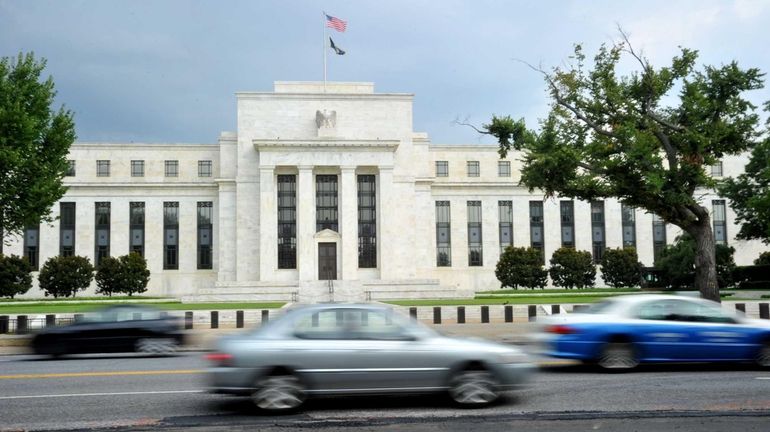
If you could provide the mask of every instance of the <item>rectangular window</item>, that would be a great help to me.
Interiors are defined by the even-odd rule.
[[[591,214],[593,253],[593,260],[598,263],[602,258],[606,243],[605,238],[605,226],[604,205],[604,201],[595,201],[591,203]]]
[[[450,201],[436,201],[436,226],[437,248],[437,266],[442,267],[447,267],[451,266],[451,241],[450,206]]]
[[[377,268],[376,206],[376,184],[374,175],[358,175],[358,264],[359,268]]]
[[[97,160],[97,177],[109,177],[110,175],[110,161],[108,160]]]
[[[139,254],[140,256],[144,256],[145,233],[145,202],[130,202],[129,228],[130,232],[130,239],[129,252],[133,252]]]
[[[499,237],[501,254],[506,248],[513,245],[512,236],[512,225],[513,221],[512,208],[512,201],[498,201],[499,209]]]
[[[622,227],[622,235],[623,247],[636,247],[635,222],[635,208],[621,203]]]
[[[725,200],[712,200],[713,212],[713,229],[716,244],[720,244],[727,245],[726,220],[726,205]]]
[[[278,202],[277,207],[278,215],[277,220],[278,228],[277,242],[278,240],[278,269],[296,269],[296,249],[297,245],[296,230],[296,175],[277,175],[277,196]]]
[[[469,251],[468,262],[468,266],[483,266],[482,221],[481,217],[482,213],[481,205],[481,201],[467,201],[468,233],[468,247]]]
[[[102,259],[102,258],[110,256],[110,214],[111,208],[109,202],[95,202],[95,244],[94,265],[98,267]]]
[[[176,160],[166,160],[165,163],[165,177],[178,177],[178,161]]]
[[[498,161],[498,176],[501,177],[510,177],[511,175],[511,165],[510,161]]]
[[[211,177],[212,175],[212,161],[208,160],[199,160],[198,163],[198,176],[201,177]]]
[[[213,231],[212,227],[213,211],[213,202],[197,202],[197,269],[212,269],[212,261]]]
[[[325,229],[329,229],[338,232],[338,179],[336,175],[316,175],[316,205],[317,227],[317,232]]]
[[[164,261],[163,263],[164,269],[178,269],[178,250],[179,214],[179,202],[164,202]]]
[[[131,163],[131,176],[134,177],[144,177],[144,160],[132,160]]]
[[[722,177],[723,175],[723,163],[722,161],[718,161],[713,165],[711,165],[711,176],[714,177]]]
[[[436,161],[436,177],[448,177],[448,161]]]
[[[543,206],[543,201],[530,201],[529,205],[530,209],[530,231],[531,247],[540,251],[543,262],[545,262],[544,247],[544,229]]]
[[[68,160],[68,165],[67,170],[64,176],[73,177],[76,175],[76,161],[74,160]]]
[[[27,227],[24,234],[24,255],[29,263],[33,271],[37,271],[39,268],[39,223],[38,225]]]
[[[73,256],[75,252],[75,235],[76,213],[76,204],[73,202],[60,202],[60,256]]]
[[[575,248],[574,211],[574,201],[566,201],[560,201],[561,229],[561,246],[567,248]]]
[[[666,238],[666,225],[664,221],[657,215],[653,213],[653,244],[654,262],[657,263],[661,253],[666,246],[667,241]]]
[[[479,161],[467,161],[467,173],[468,177],[479,177],[480,173]]]

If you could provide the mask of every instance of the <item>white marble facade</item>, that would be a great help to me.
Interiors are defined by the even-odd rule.
[[[237,94],[237,132],[222,132],[218,144],[75,143],[69,157],[76,163],[76,176],[64,178],[69,189],[62,201],[76,203],[75,253],[93,259],[95,254],[95,202],[110,202],[110,255],[124,255],[129,251],[129,202],[144,202],[146,211],[144,254],[152,274],[148,294],[207,299],[293,299],[302,301],[359,300],[399,297],[464,296],[476,291],[500,287],[493,270],[500,254],[499,201],[513,202],[513,245],[530,246],[529,201],[543,202],[545,257],[561,246],[560,199],[541,201],[542,195],[519,186],[521,164],[516,153],[509,154],[510,176],[500,176],[496,145],[431,145],[427,134],[412,131],[412,94],[375,93],[372,83],[275,82],[274,92],[243,92]],[[296,267],[289,269],[278,269],[277,175],[294,175],[296,180]],[[377,260],[375,268],[358,268],[358,175],[375,175]],[[338,230],[316,230],[316,175],[335,175],[338,183]],[[163,202],[179,202],[179,269],[163,269]],[[213,268],[198,269],[197,205],[200,201],[213,203]],[[450,202],[451,266],[437,267],[436,201]],[[467,201],[481,201],[482,266],[469,266]],[[641,260],[648,266],[653,262],[652,216],[637,209],[635,225],[636,244]],[[580,250],[592,250],[590,203],[574,202],[575,245]],[[760,242],[735,241],[735,215],[728,207],[726,220],[728,243],[736,247],[736,263],[749,264],[764,248]],[[605,247],[622,246],[621,205],[615,200],[605,201]],[[59,220],[39,228],[39,263],[60,253]],[[319,243],[333,243],[336,251],[336,281],[319,280]],[[724,159],[723,176],[737,175],[746,162],[745,156]],[[6,253],[24,254],[24,240],[12,238]],[[110,160],[110,176],[96,176],[97,160]],[[131,161],[144,160],[144,176],[131,175]],[[178,161],[178,176],[165,175],[165,161]],[[211,176],[199,176],[198,161],[211,161]],[[468,162],[478,162],[478,176],[468,176]],[[447,176],[437,176],[437,161],[446,162]],[[717,197],[704,190],[703,201],[708,208]],[[679,232],[669,225],[666,238],[670,244]],[[42,295],[36,287],[26,295],[33,298]],[[57,203],[52,210],[56,217],[60,208]]]

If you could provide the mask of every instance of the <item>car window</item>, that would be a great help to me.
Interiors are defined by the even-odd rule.
[[[394,322],[389,312],[385,311],[374,311],[366,309],[357,309],[345,308],[343,309],[331,309],[309,313],[297,320],[294,325],[293,333],[298,337],[306,339],[399,339],[405,337],[404,328]]]
[[[584,311],[584,313],[595,314],[600,314],[605,313],[610,310],[615,306],[617,302],[613,300],[603,300],[598,302],[597,302],[590,305],[587,310]]]
[[[638,308],[636,316],[641,319],[669,321],[694,322],[735,323],[735,320],[723,311],[719,306],[683,300],[659,300],[645,303]]]

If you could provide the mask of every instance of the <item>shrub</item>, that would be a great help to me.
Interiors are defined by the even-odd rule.
[[[96,291],[99,294],[105,294],[109,296],[115,293],[121,292],[122,284],[121,279],[122,275],[121,262],[116,258],[109,256],[101,259],[95,276],[95,280],[98,287]]]
[[[685,234],[677,237],[675,244],[667,246],[662,252],[656,266],[660,271],[661,282],[664,287],[676,289],[692,288],[694,281],[695,251],[696,246],[694,239],[690,236]],[[731,246],[716,244],[715,251],[717,276],[720,289],[733,284],[735,267],[733,256],[735,251]]]
[[[635,248],[630,247],[619,249],[606,249],[600,263],[604,282],[613,287],[635,287],[641,284],[642,271],[643,265],[639,262],[637,253]]]
[[[718,244],[715,249],[716,266],[718,285],[721,288],[729,287],[734,285],[736,266],[734,258],[735,249],[730,246]]]
[[[0,297],[8,297],[13,298],[17,295],[26,293],[32,286],[31,268],[27,260],[15,255],[5,256],[0,254]]]
[[[76,292],[87,288],[90,284],[93,278],[94,268],[87,257],[73,256],[64,257],[58,256],[47,260],[41,269],[38,278],[40,287],[44,292],[45,296],[64,297],[75,296]]]
[[[503,288],[510,287],[517,290],[519,286],[530,288],[542,288],[546,286],[547,282],[547,272],[543,267],[543,259],[540,250],[532,248],[524,248],[508,247],[501,256],[496,266],[495,275],[501,283]]]
[[[586,251],[578,251],[572,248],[566,248],[562,247],[554,252],[550,261],[551,266],[549,272],[554,285],[569,289],[576,288],[583,288],[594,285],[596,271],[596,267],[592,259],[591,253]]]
[[[754,260],[754,264],[757,265],[770,265],[770,251],[765,251],[767,252],[762,252],[758,257],[758,258]]]
[[[136,293],[141,293],[146,291],[150,276],[150,272],[147,268],[147,262],[142,256],[133,252],[119,258],[122,272],[122,279],[123,285],[120,292],[124,293],[130,296]]]

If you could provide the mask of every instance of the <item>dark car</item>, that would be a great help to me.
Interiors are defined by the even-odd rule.
[[[108,307],[88,315],[83,319],[69,325],[47,328],[40,331],[32,340],[31,346],[35,354],[58,356],[67,354],[137,352],[152,354],[170,354],[183,344],[183,336],[180,318],[167,315],[163,311],[148,307],[132,305],[119,305]]]

